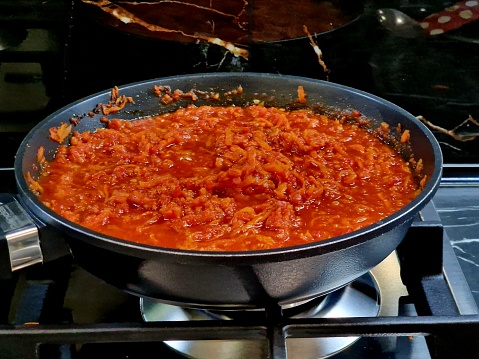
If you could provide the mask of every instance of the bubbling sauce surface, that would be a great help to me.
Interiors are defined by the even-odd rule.
[[[110,120],[105,128],[92,132],[74,133],[68,145],[61,145],[54,159],[45,164],[37,184],[39,199],[62,217],[95,231],[126,240],[156,246],[189,250],[232,251],[259,250],[285,247],[315,242],[351,232],[372,224],[396,212],[417,196],[420,191],[408,163],[392,148],[356,124],[332,119],[308,110],[289,110],[256,106],[244,107],[192,106],[154,117],[130,121],[118,119]]]

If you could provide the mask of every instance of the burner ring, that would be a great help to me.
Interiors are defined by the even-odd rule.
[[[378,285],[372,274],[366,274],[342,288],[324,296],[310,300],[288,308],[283,308],[283,316],[290,318],[336,318],[359,317],[374,317],[378,315],[381,307],[381,298]],[[168,341],[164,343],[179,353],[195,359],[204,359],[219,358],[238,359],[247,357],[252,359],[265,357],[268,349],[267,344],[260,340],[198,340],[194,341]],[[141,315],[146,322],[170,321],[207,320],[233,320],[237,314],[244,318],[245,314],[250,315],[260,315],[265,312],[261,310],[240,310],[236,311],[191,309],[165,304],[151,298],[140,298],[140,305]],[[286,345],[289,358],[327,358],[347,348],[357,341],[361,337],[326,337],[322,338],[286,338]]]

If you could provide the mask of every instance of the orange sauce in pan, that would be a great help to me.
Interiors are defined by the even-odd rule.
[[[61,145],[53,161],[45,164],[36,186],[40,200],[62,217],[95,231],[126,240],[156,246],[193,250],[234,251],[270,249],[310,243],[348,233],[374,223],[397,211],[413,199],[420,190],[406,161],[394,150],[371,133],[354,124],[331,119],[308,110],[289,110],[259,106],[241,107],[190,107],[163,115],[132,121],[117,119],[109,121],[106,128],[94,132],[74,133],[68,145]]]

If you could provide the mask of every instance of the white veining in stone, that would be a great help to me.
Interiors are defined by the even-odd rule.
[[[460,240],[451,240],[452,245],[462,244],[467,243],[479,243],[479,238],[464,238]]]
[[[479,206],[473,205],[475,206],[471,206],[457,207],[448,207],[439,209],[438,212],[444,212],[442,213],[449,212],[458,212],[467,210],[478,211],[479,211]]]
[[[453,244],[454,245],[452,245],[454,249],[461,252],[465,254],[467,254],[467,253],[464,249],[459,246],[457,246]]]
[[[459,259],[463,261],[473,265],[477,267],[479,267],[479,264],[469,259],[465,258],[461,256],[457,256]]]
[[[461,227],[474,226],[478,226],[479,224],[479,222],[473,222],[475,223],[459,224],[443,225],[444,228],[450,228]]]

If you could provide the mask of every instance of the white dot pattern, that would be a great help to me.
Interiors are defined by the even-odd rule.
[[[468,23],[479,19],[479,0],[468,0],[459,2],[449,7],[438,13],[432,14],[420,21],[420,26],[425,30],[428,35],[439,35],[458,28]]]
[[[453,12],[457,10],[459,7],[460,6],[455,5],[450,7],[449,7],[445,9],[445,10],[449,12]]]
[[[464,19],[470,19],[473,15],[473,13],[469,10],[464,10],[459,13],[459,16]]]

